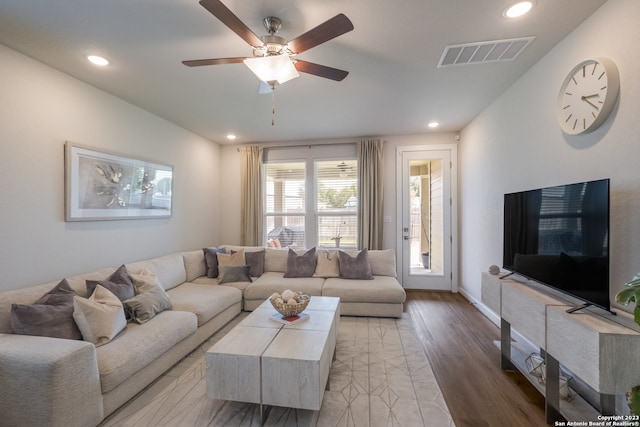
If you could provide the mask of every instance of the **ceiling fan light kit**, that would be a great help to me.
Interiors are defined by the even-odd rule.
[[[310,74],[337,81],[341,81],[348,75],[347,71],[305,61],[290,58],[294,56],[350,31],[354,29],[352,22],[343,14],[339,14],[290,41],[275,34],[281,28],[281,20],[273,16],[269,16],[263,19],[263,25],[269,34],[259,37],[249,28],[219,0],[200,0],[200,4],[253,48],[253,58],[242,57],[190,60],[182,61],[184,65],[191,67],[213,65],[238,63],[243,62],[262,81],[274,86],[276,82],[280,84],[299,76],[298,72]]]
[[[299,74],[288,55],[277,55],[275,56],[269,56],[249,58],[244,59],[244,63],[258,78],[260,80],[273,86],[275,83],[282,84],[299,76]]]

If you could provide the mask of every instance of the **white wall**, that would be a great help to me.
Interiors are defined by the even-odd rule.
[[[218,241],[219,223],[218,189],[219,185],[219,146],[106,93],[0,45],[0,222],[0,291],[58,279],[74,274],[182,250],[196,249]],[[174,166],[174,210],[171,219],[128,220],[68,223],[64,221],[64,140],[146,159]]]
[[[480,299],[480,273],[492,264],[502,265],[502,225],[503,193],[601,178],[610,178],[612,195],[611,218],[611,299],[640,268],[640,122],[637,115],[640,110],[640,56],[637,51],[640,40],[640,3],[636,0],[610,0],[605,4],[532,68],[505,93],[463,130],[460,145],[460,214],[459,233],[461,237],[461,287],[473,298]],[[609,119],[597,130],[589,134],[571,137],[564,135],[556,122],[554,107],[560,85],[571,68],[582,60],[600,56],[609,57],[617,64],[621,80],[620,99]]]

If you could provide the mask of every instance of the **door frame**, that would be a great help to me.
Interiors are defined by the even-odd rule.
[[[402,282],[404,264],[403,237],[402,229],[403,223],[403,202],[402,197],[403,173],[403,154],[406,152],[425,151],[450,151],[450,159],[451,163],[449,171],[450,173],[450,205],[451,253],[451,291],[456,294],[459,290],[458,279],[459,278],[458,265],[458,210],[457,206],[458,194],[458,189],[457,148],[457,144],[435,144],[431,145],[405,146],[396,146],[396,183],[395,187],[396,193],[396,252],[398,273],[398,277]]]

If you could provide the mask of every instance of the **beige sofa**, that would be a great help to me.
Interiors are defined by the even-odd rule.
[[[126,265],[128,271],[137,271],[146,268],[156,276],[171,299],[173,309],[162,312],[144,324],[129,323],[110,343],[97,347],[86,341],[13,334],[10,319],[11,303],[32,304],[60,281],[0,293],[0,426],[94,426],[138,393],[241,312],[242,293],[233,287],[203,285],[191,282],[206,273],[202,250],[168,255]],[[66,279],[80,296],[87,296],[85,280],[105,280],[115,269],[107,268]]]
[[[374,279],[368,280],[355,280],[336,277],[302,277],[290,278],[284,277],[287,267],[288,249],[222,245],[228,252],[242,250],[246,252],[264,251],[264,273],[259,277],[252,278],[252,282],[225,283],[224,285],[238,287],[243,293],[244,311],[252,311],[261,304],[275,292],[281,292],[286,289],[304,292],[312,296],[332,296],[341,298],[340,311],[342,315],[351,316],[392,317],[401,318],[403,311],[403,304],[406,298],[406,294],[396,277],[396,259],[394,250],[368,250],[368,257]],[[194,281],[198,283],[218,284],[217,279],[202,277]],[[357,255],[360,251],[345,251],[351,255]],[[307,249],[297,249],[298,254],[306,253]]]
[[[86,341],[14,334],[10,322],[11,303],[32,304],[57,285],[58,281],[16,290],[0,292],[0,426],[95,426],[147,386],[237,315],[242,309],[252,311],[273,293],[291,289],[314,295],[336,296],[341,298],[341,315],[388,317],[401,317],[406,293],[396,278],[395,253],[391,250],[368,251],[373,280],[354,280],[337,277],[314,277],[284,278],[289,251],[271,248],[227,246],[227,250],[264,251],[264,273],[250,282],[231,282],[220,285],[217,278],[208,278],[203,250],[172,254],[125,265],[130,273],[146,268],[157,277],[171,300],[172,310],[163,311],[144,324],[129,323],[110,343],[97,347]],[[87,296],[85,280],[105,280],[115,269],[106,268],[97,271],[68,278],[69,285],[81,296]]]

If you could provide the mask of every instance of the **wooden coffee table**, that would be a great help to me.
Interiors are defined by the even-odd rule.
[[[325,388],[327,390],[330,366],[335,354],[336,340],[340,317],[339,308],[340,298],[313,296],[305,312],[309,314],[309,319],[294,324],[284,325],[269,319],[276,312],[268,300],[262,304],[206,352],[206,372],[207,394],[209,398],[247,402],[261,404],[261,418],[264,414],[264,405],[313,410],[320,410]]]

